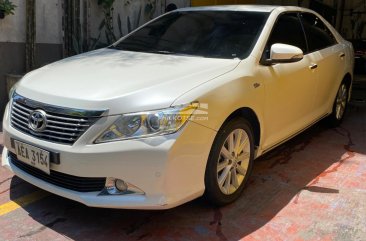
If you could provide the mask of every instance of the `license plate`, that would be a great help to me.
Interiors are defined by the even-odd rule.
[[[48,174],[50,174],[50,152],[44,150],[18,141],[14,141],[16,153],[18,160],[23,162],[36,168]]]

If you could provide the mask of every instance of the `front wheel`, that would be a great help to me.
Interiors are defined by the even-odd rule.
[[[333,127],[335,127],[340,125],[344,117],[344,115],[347,109],[348,103],[349,86],[343,81],[338,90],[336,98],[333,105],[333,110],[331,114],[328,118],[329,124]]]
[[[242,118],[237,118],[230,121],[220,129],[216,137],[210,153],[206,169],[205,178],[205,197],[211,202],[216,205],[223,205],[231,203],[239,197],[243,190],[250,174],[252,168],[252,164],[254,156],[254,150],[253,133],[252,128],[249,122]]]

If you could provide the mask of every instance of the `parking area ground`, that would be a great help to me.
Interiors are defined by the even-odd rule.
[[[320,123],[256,161],[249,184],[241,198],[236,202],[226,207],[216,208],[201,199],[196,200],[174,209],[162,211],[138,211],[89,208],[83,205],[43,191],[17,178],[4,168],[0,168],[0,240],[160,240],[325,240],[365,240],[366,230],[366,107],[354,106],[349,109],[342,127],[331,129]]]

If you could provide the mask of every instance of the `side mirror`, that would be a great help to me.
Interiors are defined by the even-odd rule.
[[[278,44],[274,44],[271,46],[270,55],[270,59],[264,60],[264,64],[269,65],[280,63],[292,63],[297,62],[303,59],[303,51],[299,48],[295,46],[284,44],[280,44],[276,43]]]

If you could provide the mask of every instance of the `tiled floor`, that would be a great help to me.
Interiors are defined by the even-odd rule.
[[[0,240],[65,240],[69,239],[84,240],[246,240],[366,240],[366,107],[352,107],[341,127],[334,129],[329,129],[320,123],[299,136],[256,161],[250,183],[241,198],[233,204],[222,208],[216,208],[199,199],[174,209],[163,211],[148,211],[114,210],[90,208],[54,195],[46,193],[22,181],[3,168],[0,168]]]

